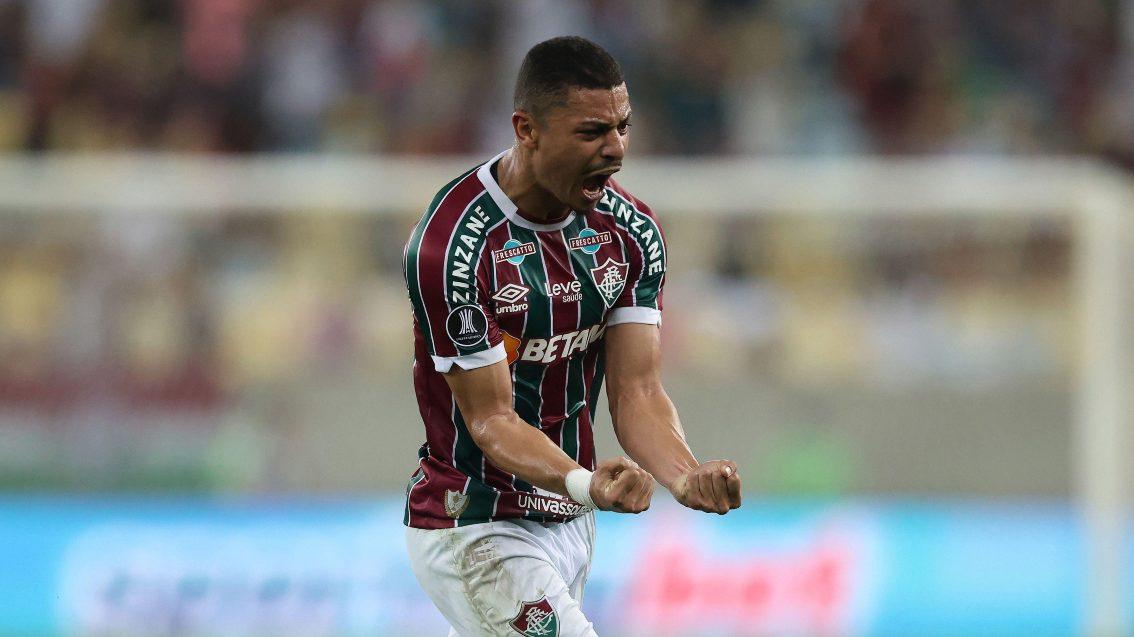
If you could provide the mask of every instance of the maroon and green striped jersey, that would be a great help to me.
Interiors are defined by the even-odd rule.
[[[414,385],[427,439],[419,451],[419,464],[407,486],[405,525],[429,530],[520,517],[543,522],[563,521],[586,511],[570,499],[534,487],[490,463],[472,439],[443,374],[455,366],[471,369],[504,361],[510,366],[515,411],[526,422],[541,431],[581,465],[594,470],[595,456],[592,428],[604,371],[604,332],[611,325],[630,322],[660,324],[667,252],[658,222],[648,207],[610,180],[595,211],[572,213],[555,223],[531,222],[502,191],[493,173],[501,155],[459,177],[440,190],[413,231],[405,249],[403,268],[413,312],[415,344]]]

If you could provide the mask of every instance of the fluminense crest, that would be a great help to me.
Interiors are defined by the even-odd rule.
[[[516,616],[510,624],[517,632],[527,637],[558,637],[559,629],[557,613],[545,596],[535,602],[524,602]]]
[[[595,284],[602,296],[605,304],[609,307],[617,300],[624,288],[629,267],[627,263],[618,262],[608,258],[603,264],[590,270]]]
[[[459,517],[467,507],[469,503],[469,495],[460,492],[449,490],[445,490],[444,505],[446,513],[451,517],[455,519]]]

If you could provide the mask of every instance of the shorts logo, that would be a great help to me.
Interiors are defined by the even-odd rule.
[[[446,490],[444,496],[444,507],[447,514],[452,518],[456,519],[462,514],[469,504],[469,495],[459,492],[450,490]]]
[[[476,345],[486,338],[488,330],[488,324],[486,315],[479,305],[470,304],[460,306],[452,310],[447,318],[446,325],[447,332],[451,340],[458,345],[466,347]]]
[[[559,633],[558,618],[557,613],[545,596],[535,602],[524,602],[515,618],[509,624],[519,633],[527,637],[558,637]]]
[[[609,307],[616,301],[624,289],[629,267],[627,263],[618,262],[608,258],[603,264],[590,270],[596,286],[601,293],[605,304]]]
[[[585,253],[590,254],[595,254],[599,249],[602,244],[610,243],[612,240],[610,231],[598,232],[590,228],[584,228],[577,237],[569,240],[569,247],[573,250],[581,250]]]
[[[522,243],[515,239],[509,239],[504,245],[502,249],[493,251],[494,263],[500,263],[506,261],[511,264],[519,266],[527,255],[535,254],[536,250],[534,244],[530,242],[526,243]]]

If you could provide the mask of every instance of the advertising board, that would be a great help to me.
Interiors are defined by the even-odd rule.
[[[641,516],[599,515],[597,549],[583,605],[601,635],[940,635],[1075,634],[1083,621],[1084,563],[1081,531],[1071,508],[1058,503],[902,502],[796,502],[748,500],[742,509],[723,517],[693,513],[663,500]],[[0,503],[0,635],[169,634],[398,636],[446,634],[446,624],[422,593],[406,562],[400,499],[301,501],[222,501],[198,499],[103,499],[8,497]]]

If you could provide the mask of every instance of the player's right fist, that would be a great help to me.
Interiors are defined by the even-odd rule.
[[[649,508],[654,485],[653,477],[629,458],[621,457],[603,461],[598,464],[592,478],[589,493],[598,509],[626,513],[639,513]]]

